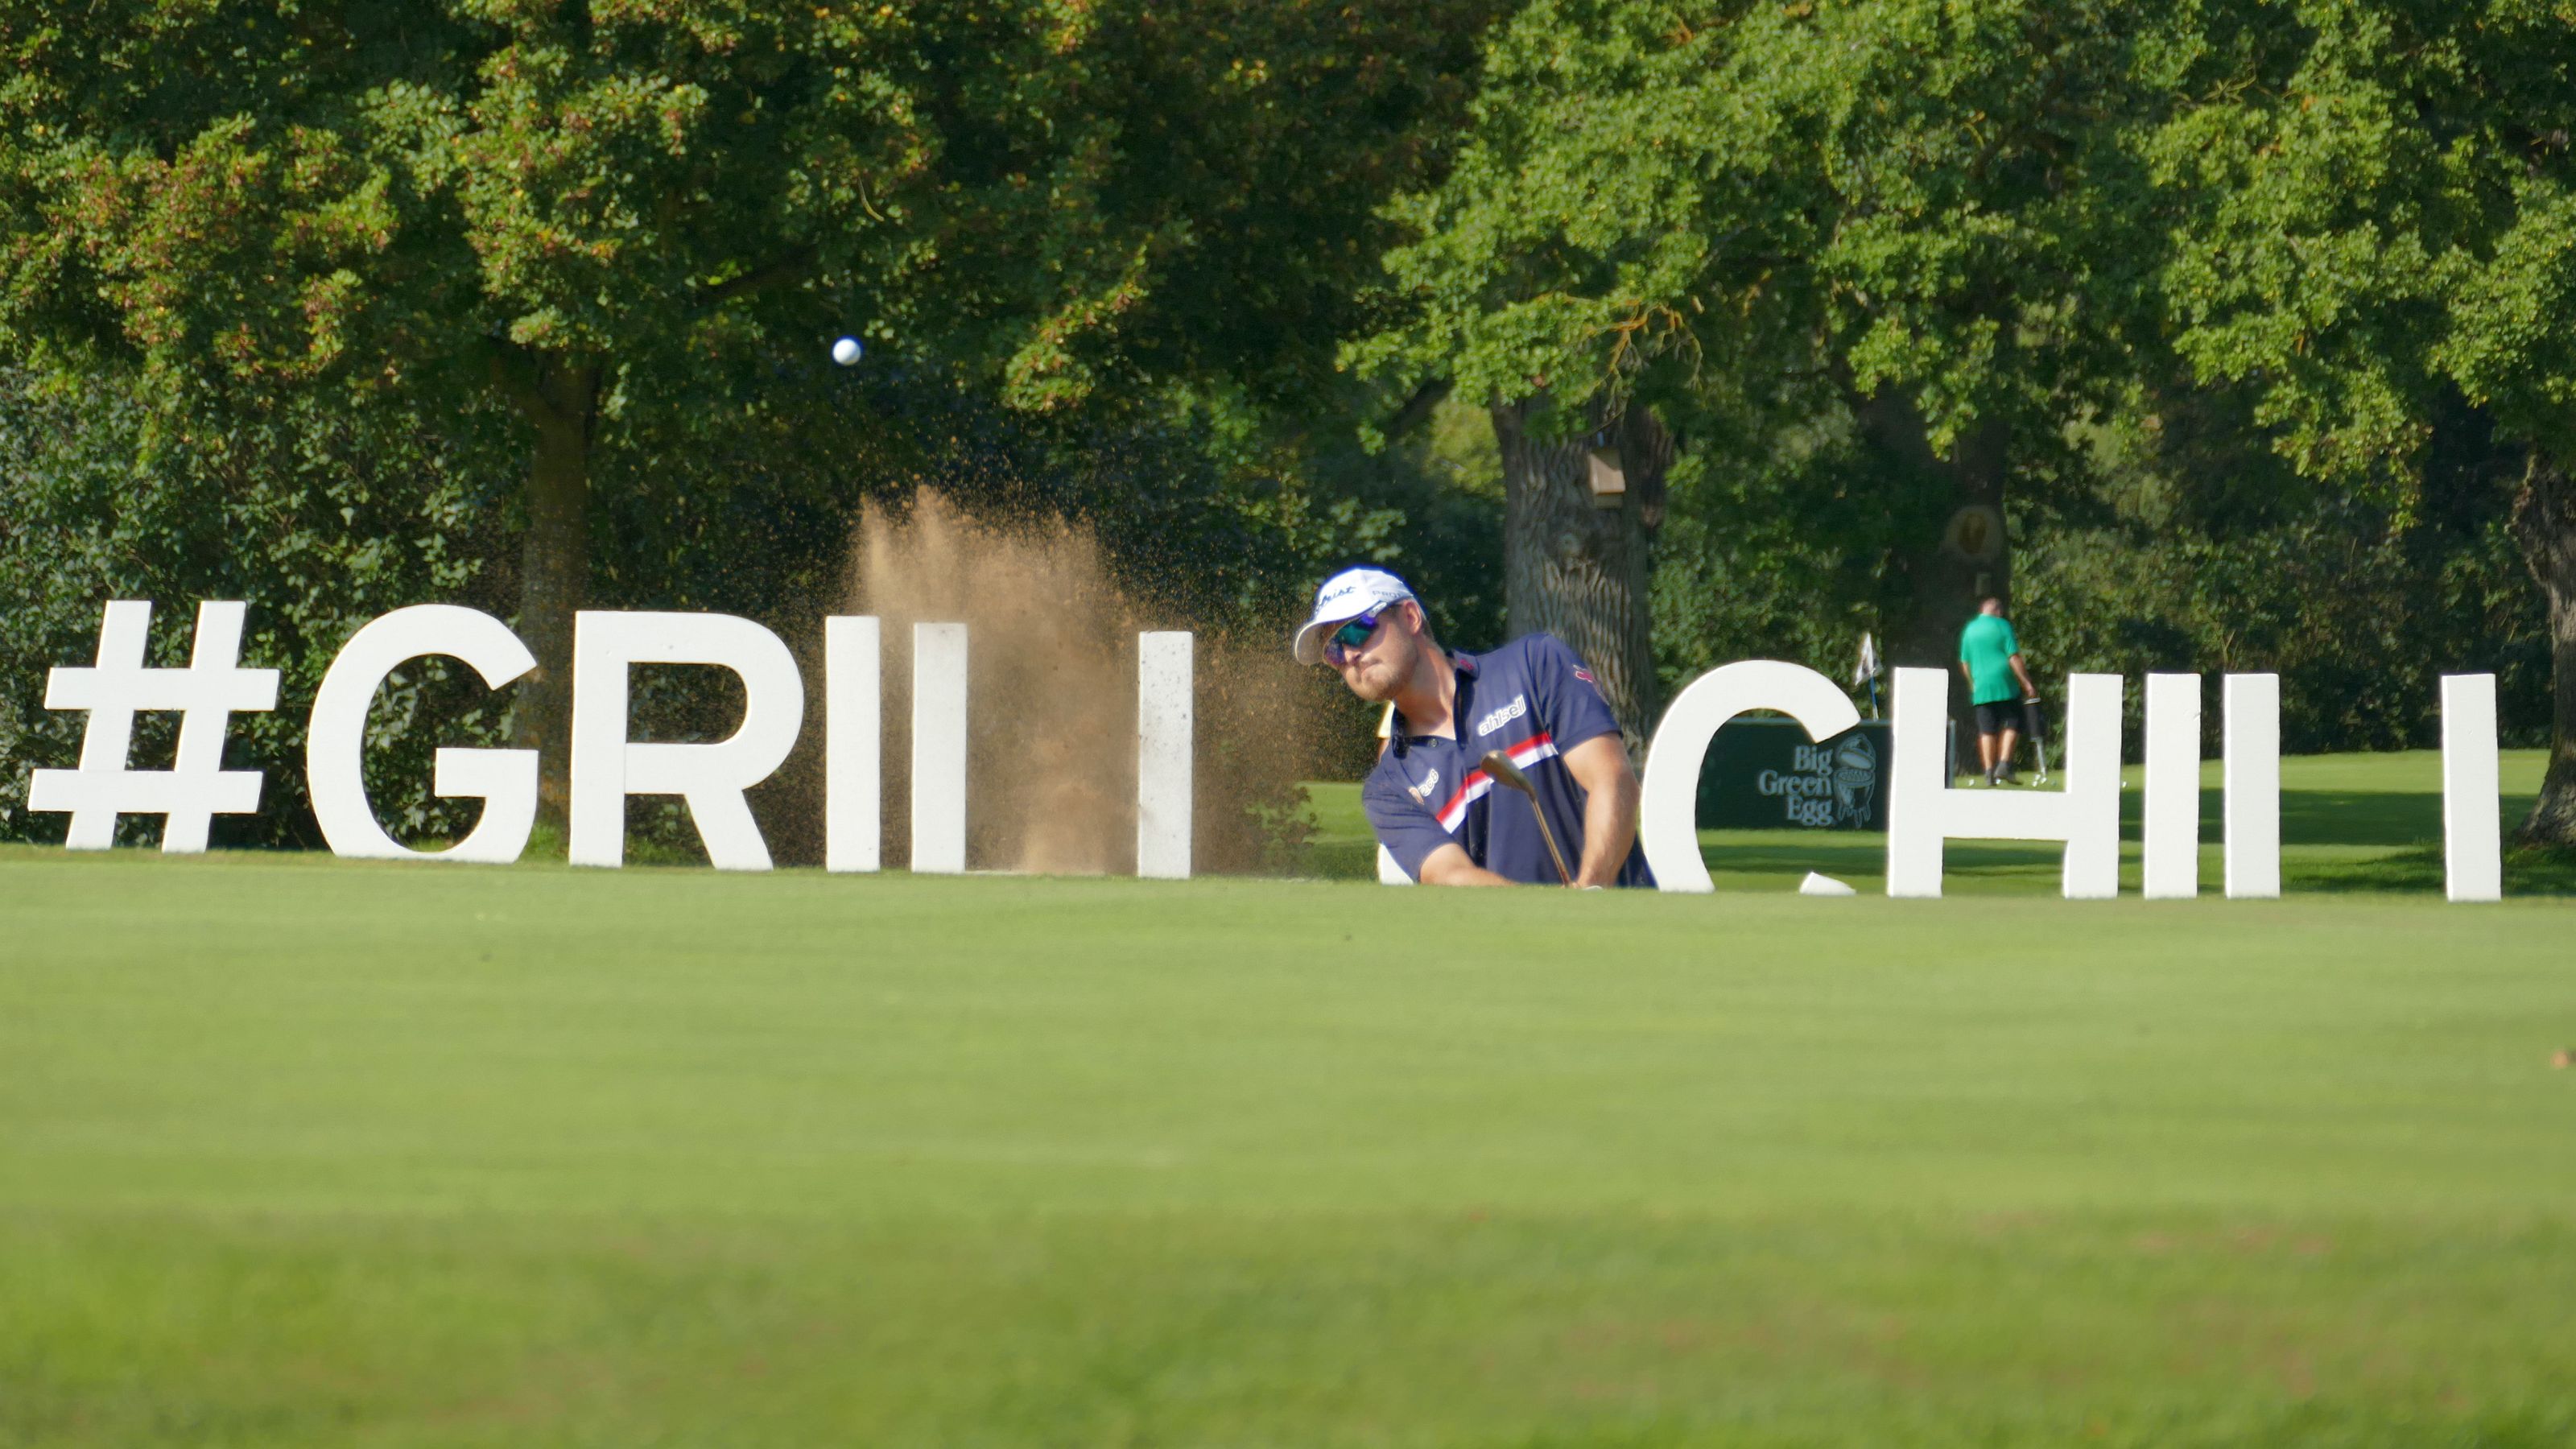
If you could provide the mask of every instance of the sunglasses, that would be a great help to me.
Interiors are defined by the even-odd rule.
[[[1381,613],[1373,612],[1357,616],[1343,623],[1327,637],[1322,651],[1325,661],[1336,668],[1344,664],[1348,652],[1365,646],[1378,629],[1381,621]]]

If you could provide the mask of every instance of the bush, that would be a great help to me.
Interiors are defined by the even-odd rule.
[[[303,727],[322,674],[347,638],[372,617],[403,604],[445,600],[492,608],[482,563],[500,544],[494,480],[507,479],[496,418],[445,414],[433,429],[420,414],[367,396],[304,397],[254,405],[198,394],[182,409],[150,408],[112,374],[78,379],[0,368],[0,761],[0,838],[61,841],[69,817],[25,809],[31,769],[75,765],[86,715],[42,708],[50,668],[92,661],[104,602],[140,598],[156,602],[148,661],[162,666],[186,664],[196,601],[226,598],[248,602],[243,661],[282,670],[277,710],[233,717],[226,765],[267,772],[259,814],[215,817],[217,845],[317,845],[321,841],[303,790]],[[380,691],[370,721],[366,780],[379,815],[398,838],[442,837],[466,827],[479,804],[445,802],[427,793],[436,745],[501,742],[508,723],[478,679],[445,660],[422,660],[398,672]],[[166,763],[175,745],[176,715],[138,715],[133,764]],[[158,839],[158,817],[121,819],[120,843]]]
[[[2044,536],[2020,554],[2016,613],[2035,672],[2278,672],[2282,678],[2282,746],[2288,752],[2422,748],[2439,744],[2439,675],[2492,670],[2498,674],[2500,723],[2509,744],[2542,744],[2548,734],[2550,663],[2541,603],[2498,520],[2464,537],[2429,528],[2393,529],[2385,517],[2363,509],[2327,509],[2300,521],[2236,538],[2150,538],[2122,529],[2067,531]],[[2213,694],[2203,715],[2214,747],[2221,722]],[[2140,691],[2131,690],[2129,739],[2138,740]]]

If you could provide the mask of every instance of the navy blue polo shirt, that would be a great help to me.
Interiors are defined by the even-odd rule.
[[[1586,793],[1564,766],[1560,753],[1618,729],[1618,724],[1579,657],[1555,636],[1536,632],[1481,655],[1456,654],[1455,739],[1412,734],[1399,712],[1388,745],[1363,785],[1363,802],[1374,832],[1407,875],[1418,881],[1423,862],[1443,844],[1460,844],[1474,863],[1517,883],[1560,884],[1528,799],[1490,779],[1479,766],[1484,754],[1502,748],[1528,777],[1571,871],[1581,869]],[[1622,886],[1652,886],[1641,847],[1633,845],[1616,883]]]

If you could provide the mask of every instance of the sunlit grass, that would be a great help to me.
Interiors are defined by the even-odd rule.
[[[1039,1445],[2562,1445],[2576,1438],[2576,1073],[2549,1065],[2576,1037],[2576,904],[2548,898],[2454,908],[2394,872],[2424,844],[2420,760],[2291,768],[2292,892],[2279,903],[2060,902],[2046,857],[1966,861],[1946,902],[1799,899],[1784,888],[1810,863],[1874,884],[1862,840],[1803,858],[1758,833],[1718,839],[1720,895],[1398,892],[1356,882],[877,877],[336,862],[319,856],[0,851],[0,1446]],[[2314,889],[2336,858],[2404,891]]]
[[[2284,890],[2442,893],[2440,758],[2437,751],[2286,757],[2281,764]],[[1860,832],[1775,830],[1703,830],[1702,846],[1720,890],[1792,890],[1810,869],[1873,891],[1884,890],[1884,835]],[[1961,841],[1947,847],[1944,892],[2054,894],[2059,888],[2060,851],[2048,845]],[[1374,849],[1354,784],[1318,783],[1307,786],[1317,826],[1308,868],[1336,878],[1374,878]],[[2509,849],[2506,883],[2508,894],[2576,894],[2576,856]],[[2221,766],[2212,761],[2202,767],[2202,889],[2215,892],[2223,878]],[[2508,832],[2528,814],[2546,761],[2543,750],[2502,752],[2503,820]],[[2127,769],[2123,799],[2123,890],[2139,889],[2139,770]]]

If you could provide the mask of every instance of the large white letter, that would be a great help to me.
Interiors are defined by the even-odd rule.
[[[968,678],[968,629],[964,623],[915,623],[911,787],[911,870],[915,873],[960,873],[965,870]]]
[[[2225,894],[2231,898],[2276,898],[2280,895],[2279,758],[2279,678],[2277,674],[2229,674],[2223,684],[2225,803]]]
[[[2445,858],[2447,899],[2456,902],[2489,902],[2501,899],[2501,815],[2495,679],[2492,674],[2446,675],[2442,679]]]
[[[2148,674],[2145,686],[2145,736],[2142,814],[2142,895],[2148,899],[2191,899],[2198,892],[2201,681],[2197,674]]]
[[[1186,631],[1146,632],[1139,635],[1139,703],[1137,875],[1150,878],[1187,879],[1192,874],[1193,636]]]
[[[1640,837],[1646,859],[1661,891],[1705,894],[1715,889],[1696,837],[1696,802],[1702,763],[1718,729],[1736,716],[1754,709],[1774,709],[1796,719],[1818,743],[1855,727],[1860,721],[1853,703],[1833,681],[1807,667],[1778,661],[1756,660],[1727,664],[1696,679],[1674,700],[1654,733],[1641,786]]]
[[[776,635],[750,619],[712,614],[583,611],[576,615],[569,856],[573,864],[615,867],[623,863],[625,797],[642,794],[682,795],[712,863],[719,869],[766,870],[772,862],[742,793],[771,774],[792,750],[803,719],[803,688],[793,657]],[[713,665],[734,670],[745,686],[743,723],[729,739],[714,743],[638,743],[627,740],[630,666],[640,663]]]
[[[875,616],[830,617],[825,620],[826,793],[825,798],[826,870],[832,872],[872,872],[880,869],[882,818],[881,624]]]
[[[419,605],[394,610],[367,623],[339,651],[318,690],[308,724],[307,786],[318,822],[335,855],[365,858],[418,858],[492,864],[513,863],[526,847],[538,804],[537,750],[440,748],[434,754],[433,792],[444,797],[482,797],[486,803],[476,827],[461,841],[446,851],[412,851],[391,838],[375,818],[365,793],[362,755],[367,714],[379,685],[398,665],[429,654],[456,658],[475,670],[489,689],[502,688],[535,667],[535,658],[520,638],[498,619],[476,609],[452,605]]]
[[[2064,841],[2062,892],[2068,900],[2116,897],[2118,880],[2121,679],[2114,675],[2080,674],[2069,678],[2063,765],[2064,792],[1951,789],[1947,777],[1947,670],[1902,668],[1895,671],[1893,774],[1891,785],[1887,888],[1890,896],[1929,898],[1940,896],[1944,841],[1951,838]]]
[[[152,605],[147,601],[109,601],[103,613],[94,667],[57,667],[49,672],[46,709],[87,711],[78,769],[38,769],[31,774],[27,804],[32,812],[69,812],[66,849],[110,849],[120,813],[165,815],[162,850],[173,854],[205,851],[213,813],[255,813],[263,780],[261,771],[221,769],[226,722],[232,712],[262,712],[275,708],[279,670],[238,667],[246,603],[208,600],[199,605],[190,665],[183,669],[146,667],[146,638]],[[133,716],[139,710],[170,710],[182,715],[172,767],[160,771],[129,769]]]

